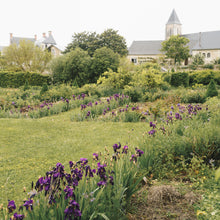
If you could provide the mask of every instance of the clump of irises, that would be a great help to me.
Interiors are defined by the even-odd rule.
[[[37,205],[34,198],[41,195],[46,198],[48,208],[49,207],[58,207],[59,201],[61,201],[61,197],[64,198],[65,204],[65,209],[63,209],[64,219],[73,220],[81,219],[83,212],[80,208],[77,198],[88,198],[88,196],[82,195],[77,195],[77,188],[82,180],[86,179],[87,184],[91,178],[95,178],[97,188],[94,192],[87,193],[93,195],[93,198],[89,200],[92,202],[96,199],[95,197],[95,192],[105,188],[112,187],[115,183],[115,172],[112,163],[116,162],[124,157],[122,155],[128,155],[127,159],[129,159],[129,148],[126,144],[123,148],[120,143],[117,143],[112,146],[113,151],[113,155],[111,156],[108,149],[106,147],[105,159],[102,158],[102,154],[97,152],[93,153],[92,165],[89,164],[89,160],[86,158],[80,158],[78,162],[69,161],[69,165],[70,171],[69,173],[65,171],[65,167],[60,163],[57,163],[55,167],[54,167],[46,173],[44,177],[39,177],[35,185],[32,182],[32,191],[33,193],[29,193],[30,197],[19,207],[19,210],[23,210],[21,215],[16,212],[15,213],[16,207],[14,200],[9,200],[7,207],[7,212],[12,215],[10,219],[17,219],[21,220],[25,218],[25,211],[30,213],[34,212]],[[135,148],[135,153],[130,156],[131,163],[136,163],[138,158],[144,153],[141,149]],[[114,97],[118,98],[117,96]]]

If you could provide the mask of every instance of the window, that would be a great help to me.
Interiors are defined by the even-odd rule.
[[[210,58],[211,57],[211,53],[207,53],[207,58]]]
[[[137,63],[137,59],[136,58],[132,58],[131,61],[133,63]]]
[[[203,57],[206,57],[206,54],[204,53],[202,53]]]

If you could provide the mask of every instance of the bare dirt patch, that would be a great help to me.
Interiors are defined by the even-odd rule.
[[[140,189],[136,195],[132,197],[129,209],[129,214],[127,215],[129,220],[150,220],[169,219],[188,220],[192,220],[197,219],[193,206],[194,203],[199,201],[200,196],[189,190],[184,189],[184,193],[181,192],[181,189],[171,185],[161,185],[157,186],[150,186],[152,187],[145,186]]]

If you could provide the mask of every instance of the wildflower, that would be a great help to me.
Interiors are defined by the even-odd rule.
[[[66,99],[66,103],[69,103],[69,101],[70,100]]]
[[[104,186],[108,183],[104,181],[101,181],[96,184],[100,187],[100,186]]]
[[[91,112],[89,111],[88,111],[86,116],[89,117]]]
[[[82,99],[86,98],[85,97],[85,94],[83,92],[81,95]]]
[[[110,181],[109,179],[109,181],[111,185],[114,185],[113,176],[109,176]]]
[[[132,107],[132,111],[134,111],[136,108],[137,107]]]
[[[73,166],[73,162],[71,161],[69,161],[69,165],[71,169]]]
[[[116,151],[121,148],[121,145],[119,141],[119,144],[114,144],[113,146],[114,152],[118,152]]]
[[[130,161],[137,162],[137,156],[133,154],[132,153]]]
[[[64,212],[65,214],[65,218],[63,219],[78,219],[76,218],[81,216],[81,212],[79,206],[79,204],[74,200],[70,200],[69,205],[65,210]]]
[[[147,133],[150,135],[154,135],[156,132],[156,130],[153,129]]]
[[[136,148],[136,152],[139,157],[141,157],[142,153],[143,154],[145,153],[141,150]]]
[[[23,205],[24,206],[26,207],[26,210],[33,210],[33,200],[29,199],[28,201],[27,199]]]
[[[93,158],[94,160],[98,160],[98,154],[97,153],[93,153]]]
[[[98,102],[96,100],[95,105],[98,105]]]
[[[73,93],[72,98],[73,96],[73,100],[75,100],[75,95]]]
[[[15,102],[12,102],[12,105],[15,105]]]
[[[73,188],[72,188],[68,186],[66,186],[65,190],[64,188],[65,195],[65,199],[67,199],[74,196],[75,197],[73,192]]]
[[[174,107],[172,106],[171,105],[171,109],[174,110]]]
[[[12,201],[8,200],[8,206],[7,204],[8,211],[9,213],[13,212],[16,208],[16,206],[14,200],[10,200]]]
[[[128,150],[128,146],[126,144],[123,148],[122,154],[123,153],[127,154]]]
[[[156,124],[153,124],[153,122],[150,122],[150,127],[156,128]]]
[[[15,213],[14,213],[13,217],[9,219],[12,220],[23,220],[24,219],[24,215],[19,214]]]

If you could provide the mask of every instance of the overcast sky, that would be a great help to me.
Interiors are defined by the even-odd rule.
[[[199,32],[220,30],[220,13],[219,0],[128,0],[0,0],[0,46],[5,46],[9,45],[9,33],[13,33],[15,37],[33,37],[37,34],[38,39],[42,37],[42,33],[51,31],[57,44],[64,47],[72,41],[72,34],[87,31],[101,33],[105,30],[111,28],[118,31],[126,40],[128,46],[130,46],[133,40],[161,40],[165,39],[165,25],[173,9],[175,9],[181,23],[183,34]]]

